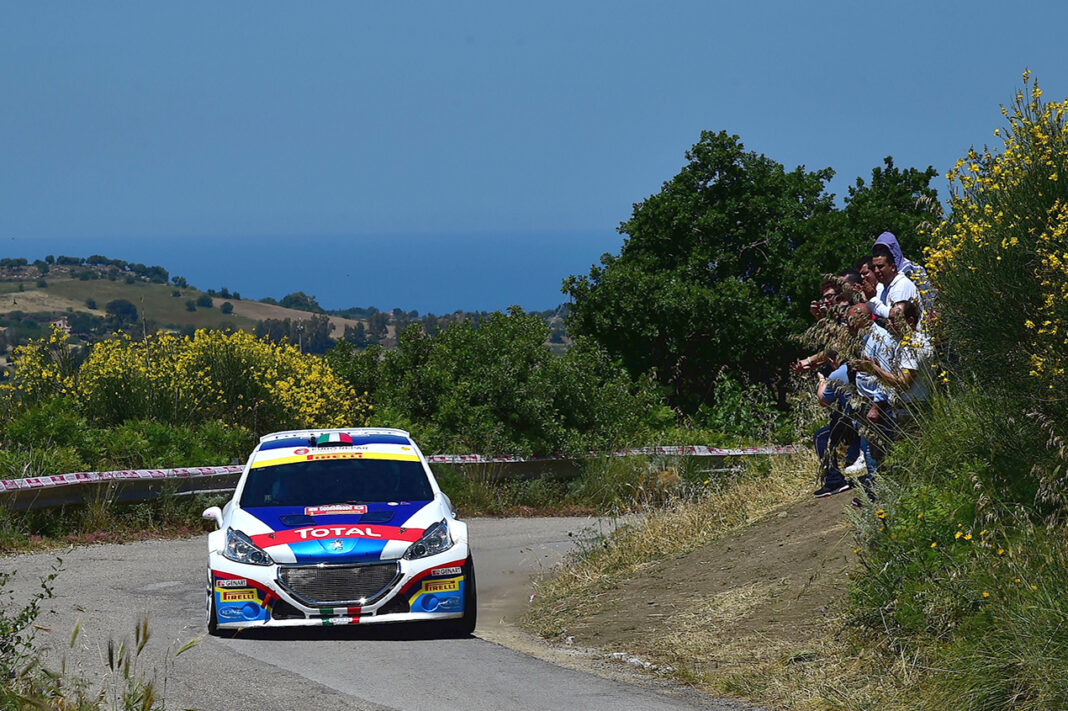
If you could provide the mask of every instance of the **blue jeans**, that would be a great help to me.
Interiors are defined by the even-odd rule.
[[[856,427],[849,416],[837,408],[831,412],[829,424],[819,429],[814,436],[814,445],[823,473],[824,485],[833,488],[838,488],[844,485],[846,481],[840,469],[837,454],[838,446],[848,438],[852,441],[857,435]],[[861,447],[858,440],[857,446]]]

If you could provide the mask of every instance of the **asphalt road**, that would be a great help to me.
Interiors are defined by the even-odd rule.
[[[168,709],[275,711],[302,709],[511,709],[656,710],[697,708],[735,711],[744,707],[693,694],[658,690],[608,679],[544,661],[499,644],[522,635],[511,625],[529,602],[531,574],[553,565],[595,521],[578,518],[469,520],[480,598],[479,625],[474,638],[438,639],[423,626],[377,625],[303,629],[219,639],[208,637],[177,657],[174,653],[187,641],[204,635],[204,570],[207,550],[204,538],[84,547],[61,554],[64,568],[55,582],[55,598],[44,602],[38,638],[47,650],[46,662],[55,669],[62,663],[95,685],[121,690],[120,677],[107,669],[107,640],[132,640],[136,621],[147,616],[151,637],[139,660],[146,677],[154,677]],[[18,572],[7,587],[24,601],[56,559],[53,555],[34,555],[0,559],[0,570]],[[81,629],[72,646],[70,639],[76,624]]]

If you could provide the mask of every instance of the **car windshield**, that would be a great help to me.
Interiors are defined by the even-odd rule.
[[[337,503],[366,503],[400,501],[425,501],[433,498],[432,488],[420,462],[373,459],[344,459],[293,463],[252,469],[245,483],[240,502],[242,508],[281,506],[307,506]]]

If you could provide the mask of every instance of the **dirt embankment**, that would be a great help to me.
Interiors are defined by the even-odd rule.
[[[690,660],[695,667],[748,663],[760,658],[779,658],[807,654],[811,642],[827,632],[827,621],[844,597],[854,556],[851,529],[843,509],[851,497],[841,496],[828,499],[812,499],[793,504],[683,557],[652,563],[639,577],[597,595],[595,608],[566,628],[572,645]]]
[[[795,485],[792,492],[783,491],[782,504],[767,509],[754,502],[754,516],[743,515],[741,525],[728,524],[711,543],[676,557],[660,558],[629,568],[630,573],[605,576],[581,565],[564,578],[562,597],[554,585],[546,586],[548,601],[534,606],[526,621],[529,630],[552,637],[536,645],[546,657],[596,672],[614,674],[624,669],[655,674],[661,681],[681,682],[707,693],[745,698],[775,708],[797,708],[824,699],[827,675],[842,653],[839,638],[850,576],[860,569],[855,556],[854,530],[848,516],[851,494],[824,499],[810,499],[809,488]],[[638,526],[639,536],[651,528]]]

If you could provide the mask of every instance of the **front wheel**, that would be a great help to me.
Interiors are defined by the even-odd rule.
[[[208,635],[215,637],[232,637],[234,633],[231,630],[219,629],[218,624],[217,608],[215,600],[213,577],[210,568],[207,573],[206,602],[206,624]]]
[[[208,634],[212,636],[219,636],[219,631],[217,623],[217,617],[214,590],[213,587],[213,578],[210,568],[207,572],[206,603],[206,611],[207,615],[206,624]]]
[[[464,608],[462,618],[448,621],[448,629],[453,635],[463,637],[470,636],[475,630],[477,619],[477,591],[473,559],[469,556],[466,560],[463,567],[464,597]]]

